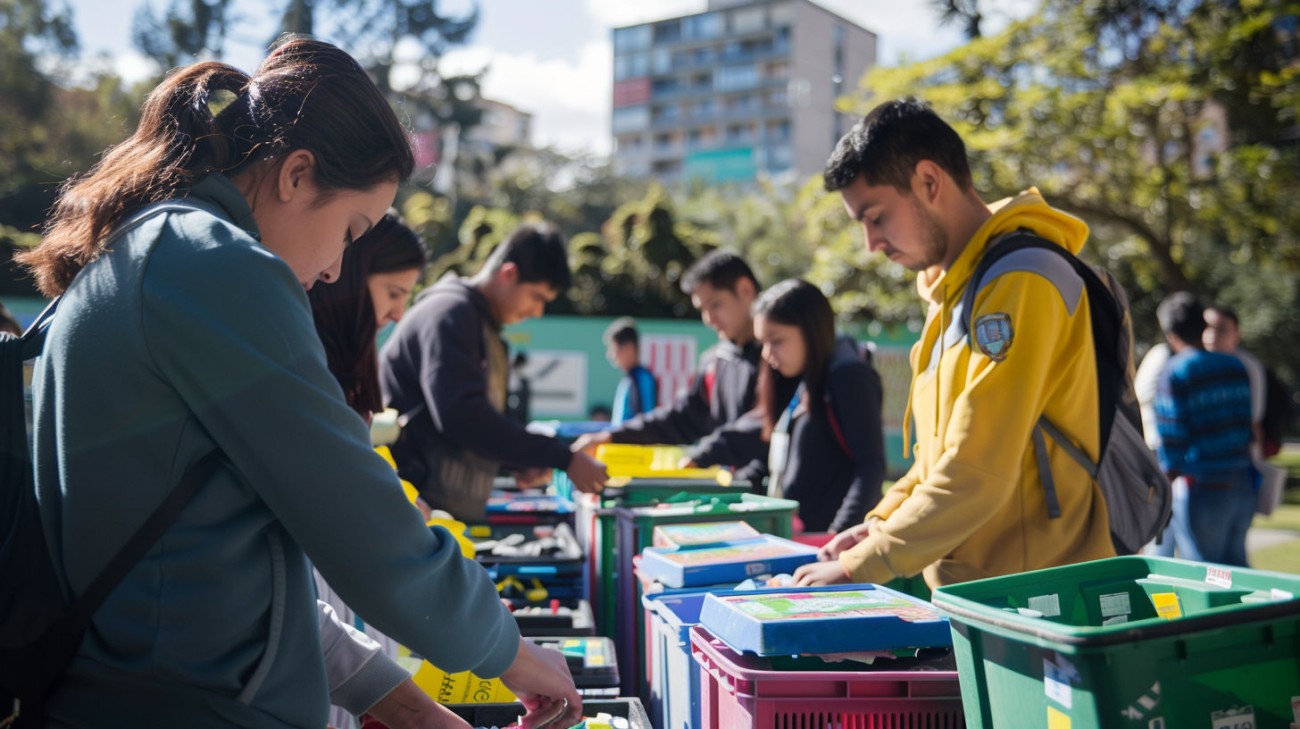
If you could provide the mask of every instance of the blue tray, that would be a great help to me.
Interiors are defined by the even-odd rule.
[[[793,573],[800,565],[816,561],[817,548],[770,535],[762,535],[758,538],[735,541],[714,546],[698,548],[668,548],[648,547],[643,550],[640,567],[642,572],[669,587],[698,586],[740,582],[750,577],[766,574]]]
[[[801,588],[781,588],[708,594],[701,610],[700,624],[735,650],[765,656],[779,656],[887,651],[951,646],[952,640],[948,621],[930,603],[875,584]]]

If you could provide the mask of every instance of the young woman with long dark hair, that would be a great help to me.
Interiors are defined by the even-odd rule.
[[[869,356],[849,337],[836,338],[831,304],[816,286],[799,279],[786,279],[764,292],[753,305],[755,336],[763,347],[757,387],[758,410],[763,422],[763,436],[769,443],[768,493],[799,501],[798,515],[807,532],[836,531],[858,524],[880,498],[885,467],[881,418],[882,394],[881,379],[869,363]],[[792,384],[796,387],[794,396],[787,400],[778,393],[788,392]]]
[[[563,721],[576,723],[582,704],[561,657],[523,642],[483,568],[461,557],[456,543],[443,529],[429,530],[406,501],[393,470],[371,449],[365,425],[348,407],[326,365],[304,289],[338,279],[345,248],[382,218],[414,164],[406,133],[379,90],[353,58],[329,44],[297,37],[277,47],[252,77],[222,63],[202,62],[176,70],[149,95],[136,133],[63,188],[41,245],[22,257],[47,296],[62,296],[35,374],[34,461],[42,515],[58,574],[72,595],[82,592],[142,522],[194,465],[219,452],[221,462],[166,532],[102,604],[47,707],[54,726],[323,727],[329,705],[309,560],[366,620],[447,670],[499,676],[534,710],[548,712],[569,701]]]

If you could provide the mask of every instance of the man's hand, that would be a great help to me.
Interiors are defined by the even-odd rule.
[[[599,493],[609,478],[606,467],[583,452],[574,452],[566,472],[570,480],[579,491],[586,493]]]
[[[552,469],[541,467],[536,468],[526,468],[515,472],[514,476],[516,484],[520,489],[527,489],[545,485],[550,482],[552,474]]]
[[[430,697],[412,680],[408,679],[394,689],[367,712],[372,717],[392,729],[471,729],[471,725],[443,706],[437,703]]]
[[[841,553],[848,550],[867,537],[873,527],[879,520],[873,517],[872,519],[839,532],[825,545],[818,552],[818,561],[836,561]]]
[[[575,453],[580,453],[584,452],[591,456],[595,456],[595,449],[599,445],[611,442],[611,436],[609,432],[586,433],[577,438],[571,446],[571,450]]]
[[[796,586],[804,587],[830,585],[850,583],[852,581],[850,577],[844,570],[838,560],[808,563],[800,566],[793,575]]]
[[[503,683],[518,697],[528,713],[524,718],[523,726],[534,726],[540,718],[551,719],[547,726],[569,727],[578,723],[582,717],[582,700],[575,686],[564,657],[558,650],[541,647],[521,637],[519,649],[514,662],[500,677]],[[567,708],[556,717],[559,707],[567,701]]]

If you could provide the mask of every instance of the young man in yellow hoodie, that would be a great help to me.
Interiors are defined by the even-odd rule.
[[[1077,254],[1088,236],[1086,223],[1048,206],[1035,188],[988,206],[975,191],[963,142],[924,102],[907,98],[878,106],[840,140],[825,170],[826,189],[840,192],[849,215],[862,226],[868,249],[918,273],[917,287],[930,308],[921,339],[912,349],[908,423],[914,422],[915,464],[860,524],[839,534],[822,550],[821,559],[795,573],[799,585],[886,581],[923,572],[930,587],[1113,556],[1104,496],[1092,478],[1049,437],[1045,443],[1061,517],[1051,519],[1035,456],[1031,431],[1043,415],[1095,461],[1099,450],[1097,375],[1087,295],[1082,281],[1065,260],[1050,251],[1026,250],[1001,260],[981,280],[968,335],[961,324],[964,289],[984,253],[1004,235],[1024,228]]]

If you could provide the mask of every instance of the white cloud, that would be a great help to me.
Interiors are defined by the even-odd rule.
[[[664,19],[704,11],[706,7],[706,0],[657,0],[650,2],[643,0],[585,0],[586,10],[597,22],[607,27],[616,27]]]
[[[519,54],[496,51],[480,46],[458,49],[445,55],[440,64],[444,73],[475,72],[487,66],[482,92],[486,97],[508,103],[534,115],[534,143],[540,146],[553,145],[569,151],[583,150],[603,154],[610,152],[608,121],[611,87],[612,59],[609,41],[603,39],[590,41],[583,45],[577,64],[557,59],[542,60],[530,53]]]

